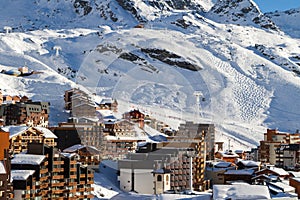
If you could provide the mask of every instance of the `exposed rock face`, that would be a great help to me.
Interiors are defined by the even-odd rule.
[[[167,11],[178,10],[192,10],[203,11],[204,9],[197,1],[193,0],[160,0],[162,1],[154,0],[145,0],[141,1],[131,0],[117,0],[118,3],[126,10],[127,10],[133,14],[133,16],[141,22],[145,22],[149,20],[141,13],[146,10],[141,10],[140,4],[141,5],[143,5],[143,8],[147,8],[150,13],[151,11],[154,16],[158,16],[161,12]]]
[[[277,26],[271,20],[262,13],[261,12],[255,3],[251,0],[218,0],[218,2],[213,6],[208,15],[212,17],[216,18],[216,21],[224,23],[224,22],[241,25],[250,25],[260,27],[266,29],[274,30],[278,31],[279,30]]]

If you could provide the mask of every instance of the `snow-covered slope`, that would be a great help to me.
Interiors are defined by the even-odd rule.
[[[276,26],[269,18],[262,14],[260,10],[253,0],[218,0],[215,5],[214,5],[210,11],[207,16],[214,19],[216,21],[223,23],[231,23],[241,25],[249,25],[266,29],[274,30],[278,31],[278,28]]]
[[[37,100],[49,100],[51,104],[51,117],[53,125],[67,116],[63,111],[63,91],[73,86],[87,88],[92,93],[116,98],[121,102],[120,111],[126,111],[134,106],[146,110],[151,115],[175,126],[186,120],[194,120],[207,123],[216,123],[218,140],[236,139],[235,145],[245,148],[257,144],[263,137],[262,132],[267,128],[278,128],[285,131],[294,131],[299,128],[300,86],[300,54],[299,39],[283,31],[289,30],[272,22],[280,22],[279,16],[264,15],[252,0],[227,1],[213,1],[187,0],[179,1],[97,0],[93,1],[73,0],[59,0],[55,1],[39,0],[27,2],[20,0],[10,0],[1,9],[0,26],[12,26],[13,33],[0,33],[0,69],[12,69],[26,64],[31,70],[44,72],[27,77],[13,77],[1,74],[1,88],[7,93],[25,94]],[[196,99],[195,91],[200,91],[199,106]],[[133,28],[141,22],[145,23],[142,28]],[[56,56],[54,46],[62,48]]]
[[[272,21],[276,23],[276,25],[288,35],[289,35],[292,37],[299,38],[300,36],[300,8],[296,9],[293,9],[282,12],[278,11],[269,13],[266,13],[266,17],[267,15]]]

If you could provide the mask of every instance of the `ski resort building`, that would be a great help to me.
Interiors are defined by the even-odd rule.
[[[24,125],[33,127],[37,126],[48,127],[49,121],[48,123],[50,110],[49,108],[50,104],[49,102],[33,102],[30,100],[25,96],[21,98],[17,96],[11,97],[6,96],[2,96],[2,102],[0,106],[0,118],[4,121],[4,125]]]
[[[282,133],[275,130],[268,129],[266,134],[265,132],[264,136],[264,140],[260,141],[259,152],[259,157],[260,161],[264,163],[268,163],[273,165],[277,165],[283,167],[287,167],[283,165],[285,164],[289,164],[291,163],[287,161],[291,159],[293,160],[294,156],[299,155],[299,150],[297,149],[297,145],[288,146],[291,144],[300,144],[300,133]],[[300,160],[296,158],[291,162],[295,162],[295,166],[300,165],[299,161]],[[296,150],[291,150],[294,148],[289,148],[293,146],[294,146]]]

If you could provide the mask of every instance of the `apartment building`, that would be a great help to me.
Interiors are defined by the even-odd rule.
[[[178,129],[179,134],[183,135],[188,134],[192,137],[197,137],[197,134],[202,133],[200,134],[204,133],[204,137],[206,149],[206,159],[209,160],[214,160],[215,150],[215,128],[214,124],[201,124],[190,122],[186,122],[185,124],[181,124],[179,127],[179,131]]]
[[[0,106],[0,110],[2,110],[0,118],[4,119],[4,124],[7,125],[23,125],[35,127],[36,126],[48,127],[49,122],[49,118],[50,108],[49,110],[50,103],[48,102],[33,102],[30,100],[28,100],[24,102],[23,101],[19,101],[15,102],[15,100],[11,102],[4,103]]]
[[[266,134],[265,132],[264,136],[264,140],[260,142],[259,151],[258,156],[260,161],[264,163],[268,163],[273,165],[277,164],[282,165],[282,156],[282,152],[277,150],[280,149],[280,145],[287,144],[300,144],[300,133],[286,133],[278,132],[278,130],[274,130],[268,129]],[[279,155],[276,154],[279,153]]]
[[[299,170],[300,168],[300,143],[298,144],[280,144],[278,148],[276,150],[276,166],[287,169],[292,170]]]

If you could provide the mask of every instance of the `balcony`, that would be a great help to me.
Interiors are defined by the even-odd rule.
[[[53,172],[63,172],[64,170],[64,168],[55,168],[54,167]]]
[[[57,179],[55,180],[60,179],[64,179],[64,175],[54,175],[53,174],[52,179]]]

